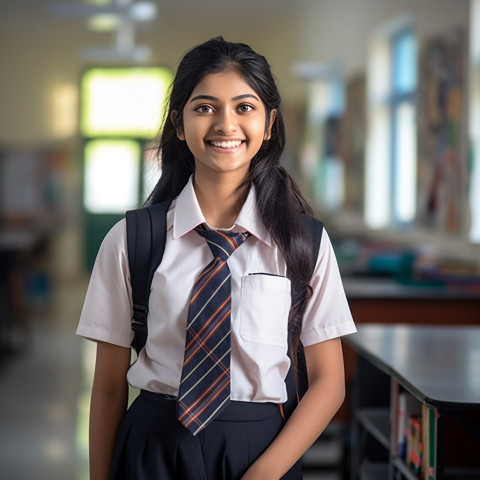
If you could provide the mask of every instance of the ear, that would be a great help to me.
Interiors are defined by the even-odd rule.
[[[182,126],[177,125],[177,119],[178,113],[175,109],[171,112],[170,119],[171,121],[176,130],[176,133],[179,140],[184,141],[185,139],[184,131]]]
[[[270,112],[270,116],[268,128],[266,132],[265,133],[264,140],[270,140],[271,136],[271,131],[276,118],[276,109],[274,109]]]

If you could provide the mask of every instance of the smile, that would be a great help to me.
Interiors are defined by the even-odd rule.
[[[235,148],[241,145],[242,141],[238,140],[233,140],[235,141],[220,141],[222,142],[216,141],[210,141],[209,143],[214,146],[220,148],[230,149],[231,148]]]

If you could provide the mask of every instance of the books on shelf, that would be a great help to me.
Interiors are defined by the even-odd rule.
[[[425,480],[435,480],[435,445],[436,431],[435,410],[424,404],[422,406],[422,431],[424,451],[423,454],[423,471]]]
[[[407,451],[409,447],[408,441],[410,437],[410,418],[421,416],[422,411],[420,402],[407,392],[400,391],[398,395],[397,427],[397,456],[404,460],[408,464],[409,455]]]
[[[423,457],[423,448],[422,425],[422,415],[411,415],[409,419],[409,426],[407,430],[407,452],[406,463],[415,474],[419,474],[421,470]]]
[[[397,439],[396,452],[397,456],[405,463],[413,473],[420,476],[426,480],[435,480],[435,449],[436,427],[435,410],[420,402],[407,392],[403,391],[399,391],[398,395],[397,410],[397,424],[396,435]]]

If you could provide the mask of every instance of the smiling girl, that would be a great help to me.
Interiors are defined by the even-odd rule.
[[[355,330],[328,235],[323,231],[316,264],[312,265],[310,240],[300,214],[312,212],[293,180],[279,162],[286,141],[280,99],[268,62],[248,46],[215,38],[188,51],[180,63],[172,87],[167,118],[160,139],[159,153],[163,174],[148,200],[148,205],[172,199],[168,213],[165,253],[153,279],[148,314],[148,339],[136,362],[130,366],[132,304],[124,219],[112,228],[102,244],[93,271],[77,333],[98,343],[90,416],[90,480],[123,479],[239,480],[302,479],[299,459],[322,432],[344,400],[344,371],[340,337]],[[285,379],[291,363],[288,351],[300,343],[304,346],[309,388],[288,420],[283,419],[281,406],[287,399]],[[140,394],[127,411],[128,384],[140,389]],[[307,287],[308,294],[292,305],[292,298]],[[214,285],[206,300],[199,300]],[[219,251],[231,248],[225,258]]]

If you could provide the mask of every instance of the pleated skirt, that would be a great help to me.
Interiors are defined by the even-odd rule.
[[[111,480],[240,480],[245,472],[270,444],[280,431],[284,423],[278,405],[267,403],[256,403],[231,401],[229,406],[214,420],[197,435],[193,436],[176,418],[175,409],[175,401],[154,393],[142,391],[127,412],[120,426],[116,442],[112,468]],[[303,475],[298,461],[281,479],[286,480],[301,480]]]

